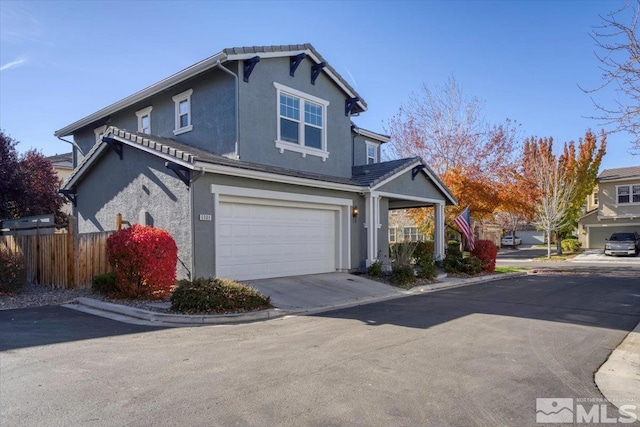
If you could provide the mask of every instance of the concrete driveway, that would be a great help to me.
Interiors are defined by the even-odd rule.
[[[361,301],[379,298],[383,299],[403,294],[401,290],[395,287],[354,275],[345,273],[327,273],[322,274],[266,279],[248,281],[247,283],[265,295],[270,297],[274,306],[282,310],[305,309],[312,310],[330,306],[343,307],[356,304]]]

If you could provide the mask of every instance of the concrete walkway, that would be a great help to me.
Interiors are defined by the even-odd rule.
[[[640,322],[635,328],[612,353],[607,360],[595,374],[595,381],[602,394],[612,403],[618,407],[629,404],[636,405],[636,408],[640,409]],[[636,413],[640,415],[640,411]]]

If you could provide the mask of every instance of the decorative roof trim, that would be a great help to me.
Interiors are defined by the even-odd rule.
[[[129,107],[188,79],[217,66],[218,60],[222,63],[229,61],[246,59],[257,55],[264,58],[275,57],[286,57],[305,52],[316,63],[323,62],[322,56],[309,44],[288,47],[268,46],[249,48],[234,48],[226,49],[141,90],[56,131],[53,136],[61,137],[70,135],[77,130],[123,109]],[[354,97],[359,96],[337,72],[329,65],[322,70],[343,90],[350,96]],[[362,100],[357,103],[364,112],[367,108],[366,103]],[[241,50],[243,53],[234,53]]]
[[[352,128],[355,133],[364,137],[367,138],[373,139],[382,143],[386,143],[390,141],[391,137],[390,136],[381,134],[361,128],[360,128],[355,125],[354,124]]]
[[[390,176],[384,177],[370,187],[370,191],[374,191],[387,183],[412,170],[416,165],[420,164],[424,166],[422,173],[426,175],[443,194],[453,205],[457,205],[458,203],[457,199],[453,196],[445,185],[433,171],[420,157],[416,157],[414,161],[403,166],[398,170],[393,172]]]

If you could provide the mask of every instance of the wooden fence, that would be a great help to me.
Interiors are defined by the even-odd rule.
[[[101,232],[76,235],[69,232],[62,234],[20,236],[0,236],[0,248],[21,256],[26,267],[27,281],[59,288],[88,288],[91,284],[91,279],[94,275],[101,274],[111,271],[106,252],[106,239],[114,232]],[[68,230],[74,228],[69,226]]]

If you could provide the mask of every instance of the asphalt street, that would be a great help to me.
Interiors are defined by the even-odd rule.
[[[622,269],[600,274],[592,272],[533,275],[453,289],[303,317],[292,317],[251,324],[192,328],[158,329],[123,324],[61,308],[0,311],[0,413],[3,426],[90,426],[275,426],[309,426],[536,425],[536,398],[602,398],[593,381],[593,374],[640,319],[640,270]],[[611,405],[609,414],[617,413]]]

